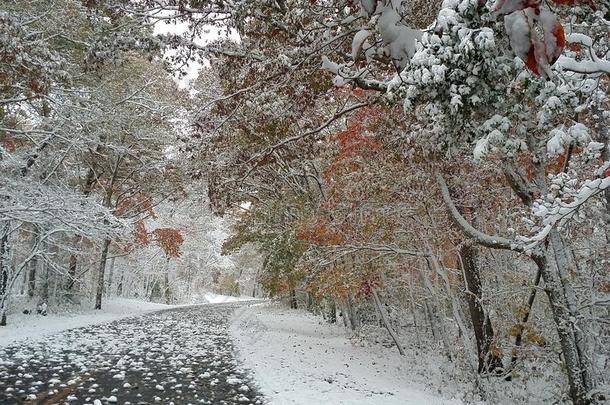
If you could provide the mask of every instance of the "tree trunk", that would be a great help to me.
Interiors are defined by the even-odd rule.
[[[350,326],[353,331],[359,329],[360,324],[357,312],[355,308],[354,309],[353,301],[351,295],[350,296],[348,293],[346,302],[347,306],[347,314],[350,322]]]
[[[170,292],[169,281],[169,265],[170,257],[167,257],[166,262],[164,274],[164,294],[165,302],[168,306],[171,302]]]
[[[75,284],[76,278],[77,262],[77,258],[76,254],[71,254],[69,259],[68,276],[68,280],[66,284],[66,290],[71,291]]]
[[[345,305],[341,305],[341,317],[343,321],[344,327],[352,329],[351,326],[351,324],[349,324],[349,318],[347,315],[347,306]]]
[[[430,330],[432,334],[432,336],[434,340],[438,340],[440,339],[439,332],[437,332],[437,324],[435,321],[430,304],[428,299],[424,299],[424,311],[427,318],[428,318],[428,322],[430,326]],[[448,356],[451,361],[451,357],[449,354]]]
[[[428,265],[431,271],[433,270],[443,281],[445,286],[445,290],[450,300],[453,317],[459,329],[462,338],[464,342],[464,347],[466,351],[468,364],[472,367],[472,371],[476,374],[477,367],[475,363],[476,353],[474,349],[474,345],[471,340],[470,332],[466,327],[463,321],[462,314],[460,310],[459,301],[453,292],[445,269],[442,263],[438,259],[427,242],[426,241],[429,256],[425,258]]]
[[[309,293],[307,293],[307,311],[313,313],[315,308],[313,296]]]
[[[337,319],[337,307],[336,302],[334,299],[330,299],[329,312],[329,314],[328,319],[329,323],[336,323]]]
[[[395,331],[392,326],[389,320],[387,312],[384,306],[383,306],[375,289],[371,289],[371,291],[375,304],[380,315],[383,323],[385,327],[388,331],[394,342],[398,350],[400,355],[404,356],[405,354],[404,350]]]
[[[117,296],[122,296],[123,292],[124,274],[124,270],[121,270],[121,273],[118,285],[117,286]]]
[[[410,305],[411,313],[413,321],[413,327],[415,332],[417,344],[418,348],[419,347],[421,346],[421,342],[420,333],[417,320],[415,306],[415,301],[413,293],[413,277],[409,277],[409,283]]]
[[[40,295],[40,300],[43,302],[48,304],[49,299],[50,295],[49,293],[50,281],[50,274],[48,260],[48,257],[45,261],[45,257],[43,255],[43,259],[41,262],[44,278],[41,286]],[[45,238],[42,242],[42,247],[44,253],[49,249],[49,245],[48,238]]]
[[[295,289],[291,289],[290,294],[290,305],[291,309],[298,309],[298,305],[297,300],[296,293]]]
[[[106,291],[106,295],[109,296],[112,294],[112,286],[114,271],[116,257],[112,257],[110,260],[110,266],[108,274],[108,279]]]
[[[75,279],[77,271],[78,262],[76,253],[72,253],[69,258],[68,281],[66,285],[66,289],[70,290],[74,287],[75,283]],[[96,174],[93,168],[89,168],[85,181],[83,185],[83,194],[86,198],[90,195],[93,189],[93,186],[96,180]],[[73,246],[76,250],[79,244],[80,245],[83,239],[82,235],[75,235],[73,243]],[[103,148],[102,143],[99,143],[96,148],[96,153],[100,153]]]
[[[9,269],[8,246],[8,236],[4,236],[0,241],[0,295],[6,295],[8,287]]]
[[[586,405],[592,403],[587,394],[591,387],[587,385],[587,370],[584,368],[575,333],[575,328],[563,289],[561,281],[553,268],[549,265],[547,257],[538,256],[534,258],[537,264],[542,270],[542,277],[545,283],[545,292],[548,297],[554,321],[556,326],[560,344],[564,358],[569,385],[569,391],[572,402],[576,405]]]
[[[593,386],[591,375],[592,368],[586,354],[583,329],[585,325],[576,326],[575,323],[581,319],[575,292],[571,285],[569,270],[570,266],[565,247],[557,229],[551,229],[548,235],[548,243],[545,250],[542,277],[545,283],[545,292],[549,300],[563,353],[570,389],[570,396],[575,405],[591,404],[591,399],[587,397]],[[535,181],[542,195],[546,195],[548,191],[546,171],[544,165],[544,154],[538,149],[532,134],[528,133],[527,143],[537,157],[533,162]],[[550,258],[554,260],[556,267],[550,265]],[[533,260],[542,260],[543,256],[541,255]],[[539,267],[541,263],[537,263]]]
[[[20,294],[23,295],[24,295],[26,291],[27,281],[27,272],[23,272],[23,276],[22,283],[20,289]],[[13,271],[15,267],[13,264]]]
[[[43,270],[44,277],[40,291],[40,300],[46,303],[48,302],[49,298],[49,287],[50,279],[49,268],[43,261],[43,266],[44,272]]]
[[[437,339],[441,339],[446,356],[451,361],[453,356],[452,355],[451,347],[445,327],[445,324],[441,312],[441,305],[439,301],[434,288],[428,274],[425,269],[420,268],[420,274],[425,286],[429,293],[431,298],[432,303],[427,300],[425,301],[430,319],[433,335],[436,334]],[[430,263],[426,260],[429,269],[430,267]]]
[[[98,273],[97,287],[95,304],[94,309],[101,309],[103,292],[104,290],[104,277],[108,251],[110,243],[110,239],[105,239],[103,243],[100,262]]]
[[[518,350],[522,343],[523,330],[525,325],[528,321],[530,316],[537,292],[537,289],[540,283],[543,268],[538,267],[534,282],[534,286],[531,291],[529,295],[525,312],[518,326],[518,331],[515,337],[515,346],[513,349],[511,356],[511,361],[510,370],[514,369],[516,362],[518,358]],[[507,375],[506,380],[509,381],[512,379],[511,374]]]
[[[501,357],[491,350],[494,337],[494,333],[491,321],[481,305],[482,292],[482,288],[479,269],[476,263],[476,251],[474,247],[470,245],[464,245],[460,250],[460,261],[463,272],[466,289],[466,296],[471,320],[475,336],[478,358],[478,372],[492,372],[497,369],[503,367]]]
[[[593,400],[588,397],[588,393],[594,388],[592,383],[590,362],[586,355],[582,329],[574,324],[581,318],[577,304],[575,294],[570,284],[569,271],[569,263],[566,259],[565,248],[556,229],[552,229],[549,233],[546,246],[541,248],[542,252],[535,252],[531,257],[542,271],[542,278],[545,283],[545,292],[548,298],[556,327],[565,363],[568,378],[570,397],[574,404],[579,405],[591,404]],[[437,172],[436,176],[443,198],[454,221],[467,235],[479,243],[487,247],[518,251],[510,240],[500,237],[486,235],[472,227],[457,211],[450,196],[445,182],[441,174]],[[531,161],[534,167],[535,181],[541,194],[545,195],[549,192],[546,183],[546,175],[542,155],[539,151],[533,136],[529,135],[527,141],[530,148],[538,158]],[[554,259],[557,268],[550,265],[550,259]],[[553,258],[549,249],[553,249]]]
[[[38,263],[38,256],[34,255],[28,263],[28,297],[33,298],[35,294]],[[40,231],[36,225],[33,230],[32,249],[34,249],[39,242],[40,235]]]
[[[9,223],[7,222],[3,229],[1,238],[0,239],[0,326],[6,326],[7,319],[6,318],[6,298],[9,292],[9,288],[8,284],[9,278],[9,237]]]

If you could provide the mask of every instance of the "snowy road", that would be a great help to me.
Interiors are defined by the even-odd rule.
[[[184,404],[261,404],[264,400],[234,356],[234,349],[228,333],[228,326],[232,313],[241,304],[213,304],[167,310],[105,324],[69,330],[26,345],[17,344],[0,349],[0,404],[30,403],[34,404],[94,404],[117,403],[126,404],[167,403]]]

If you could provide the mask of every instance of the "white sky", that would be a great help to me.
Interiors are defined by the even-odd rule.
[[[198,77],[199,71],[201,68],[208,65],[208,61],[206,60],[202,63],[195,60],[191,60],[186,69],[187,73],[184,77],[180,78],[175,77],[178,83],[180,88],[189,88],[192,81]],[[163,21],[159,21],[154,26],[154,34],[160,35],[163,34],[183,34],[189,31],[188,22],[181,22],[168,24]],[[222,36],[220,27],[206,26],[203,33],[192,41],[199,45],[204,45]],[[170,56],[176,52],[169,49],[165,54],[166,57]],[[238,40],[238,36],[236,35],[230,34],[231,39]]]

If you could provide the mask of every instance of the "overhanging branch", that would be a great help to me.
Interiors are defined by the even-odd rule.
[[[465,234],[479,244],[486,247],[497,249],[509,250],[523,253],[524,249],[513,241],[503,237],[488,235],[475,228],[460,214],[451,197],[446,183],[441,173],[436,172],[435,176],[441,192],[442,197],[452,220],[460,229]]]

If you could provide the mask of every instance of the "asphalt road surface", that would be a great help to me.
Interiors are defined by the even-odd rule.
[[[245,370],[236,359],[233,346],[228,333],[229,320],[233,312],[240,304],[213,304],[167,310],[105,324],[69,330],[43,339],[35,343],[17,344],[0,349],[0,404],[172,404],[265,404],[264,400]]]

